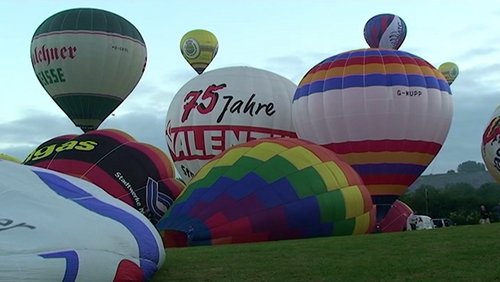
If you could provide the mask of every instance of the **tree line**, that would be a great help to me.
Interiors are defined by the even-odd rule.
[[[439,189],[430,185],[422,185],[416,189],[411,191],[407,191],[400,199],[411,207],[416,214],[428,215],[432,218],[451,218],[457,225],[478,224],[480,215],[479,211],[480,205],[485,205],[491,214],[491,219],[494,223],[500,221],[500,184],[494,183],[490,183],[484,184],[477,188],[467,183],[456,183]]]
[[[468,183],[457,183],[448,185],[444,188],[439,188],[429,185],[422,185],[416,189],[407,192],[401,196],[400,200],[406,203],[413,209],[416,214],[428,215],[432,218],[449,218],[459,225],[476,224],[479,222],[480,214],[479,210],[481,205],[485,205],[490,212],[492,222],[500,222],[500,184],[494,183],[490,183],[484,184],[479,187],[475,187]],[[468,160],[459,164],[456,170],[448,170],[447,174],[487,171],[483,163]]]

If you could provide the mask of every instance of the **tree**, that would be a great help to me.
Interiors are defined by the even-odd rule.
[[[478,188],[474,187],[467,183],[456,183],[447,185],[441,190],[429,185],[420,185],[417,189],[408,191],[399,198],[406,203],[418,214],[426,214],[433,218],[451,218],[457,225],[470,224],[478,224],[479,220],[479,206],[482,204],[486,205],[492,212],[492,221],[500,220],[500,184],[492,183],[485,184]]]
[[[461,173],[466,172],[471,172],[486,171],[485,166],[483,163],[472,161],[468,160],[470,161],[466,161],[458,165],[457,170],[457,172]]]

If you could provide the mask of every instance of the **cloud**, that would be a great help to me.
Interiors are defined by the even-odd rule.
[[[164,139],[164,124],[168,107],[174,94],[171,91],[165,90],[160,87],[146,83],[137,88],[137,92],[132,95],[122,103],[115,112],[104,121],[99,128],[113,128],[125,131],[141,142],[149,143],[158,147],[166,152],[166,143]],[[37,110],[33,110],[25,116],[13,121],[0,124],[0,130],[2,133],[2,138],[0,144],[0,152],[14,156],[18,158],[23,159],[33,150],[42,143],[57,136],[68,134],[83,134],[60,109],[58,114]]]
[[[500,64],[480,64],[460,71],[458,77],[452,86],[454,109],[453,119],[448,136],[439,154],[424,173],[439,173],[454,169],[461,163],[468,160],[483,162],[480,153],[480,144],[483,131],[492,113],[500,102],[496,88],[491,86],[500,83],[494,80],[500,76]],[[297,56],[287,56],[270,58],[265,65],[267,69],[280,73],[298,83],[302,77],[309,69],[330,55],[318,53],[310,53]],[[464,53],[464,56],[472,56],[479,53],[492,52],[493,48],[482,48],[471,52],[470,54]]]
[[[445,172],[450,169],[455,169],[462,162],[470,160],[483,162],[480,153],[480,142],[483,131],[493,111],[499,103],[497,87],[491,87],[500,82],[495,82],[492,78],[497,77],[500,70],[500,64],[481,64],[461,70],[460,75],[452,86],[454,105],[454,116],[448,137],[441,151],[425,173],[434,173]],[[100,128],[114,128],[127,132],[139,141],[154,145],[167,153],[167,148],[164,133],[165,120],[168,109],[173,97],[183,84],[193,77],[190,71],[162,75],[160,81],[149,80],[141,81],[135,90],[118,108],[115,112],[104,121]],[[24,116],[14,121],[0,124],[2,139],[0,143],[0,152],[8,154],[22,159],[41,143],[54,137],[65,134],[82,134],[81,130],[74,126],[60,109],[56,114],[51,108],[51,112],[45,112],[41,110],[32,110]],[[269,70],[288,78],[298,84],[303,75],[317,63],[332,55],[323,53],[306,53],[293,56],[282,56],[270,58],[257,67]]]
[[[63,115],[51,114],[46,112],[34,111],[27,116],[22,117],[14,121],[0,124],[0,130],[2,133],[2,139],[0,143],[0,151],[18,158],[23,159],[33,150],[39,145],[47,140],[60,135],[69,134],[79,134],[82,132],[72,124],[70,120]]]
[[[294,56],[284,56],[274,57],[270,58],[262,64],[262,68],[271,71],[288,78],[289,79],[296,84],[299,84],[304,75],[313,67],[320,62],[325,59],[329,57],[338,54],[336,53],[332,53],[306,52],[308,53],[298,54]],[[342,50],[337,53],[343,52]]]
[[[497,73],[500,69],[500,65],[492,65],[490,66],[478,67],[461,72],[458,78],[451,87],[453,92],[454,113],[451,127],[446,141],[441,151],[433,164],[429,167],[427,172],[444,172],[450,169],[455,169],[461,163],[468,160],[483,162],[480,151],[480,146],[483,132],[488,123],[493,112],[500,103],[498,96],[497,88],[492,86],[485,80],[481,78],[484,73]]]
[[[119,117],[115,116],[108,119],[104,122],[100,128],[112,128],[124,131],[134,137],[137,141],[150,144],[162,149],[162,151],[167,152],[167,148],[165,138],[165,125],[166,111],[148,111],[147,113],[141,112],[135,112],[127,113]]]

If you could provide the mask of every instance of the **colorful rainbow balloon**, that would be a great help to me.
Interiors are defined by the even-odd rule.
[[[324,236],[363,234],[371,231],[374,225],[374,208],[369,194],[356,172],[332,152],[321,146],[305,141],[293,138],[265,138],[234,146],[210,161],[196,174],[168,212],[156,226],[163,233],[165,246],[210,245],[291,239]]]
[[[292,106],[292,116],[298,137],[324,146],[335,152],[359,173],[377,206],[377,223],[381,220],[392,204],[423,172],[440,150],[447,136],[451,123],[453,110],[452,97],[449,85],[441,73],[425,60],[415,55],[398,50],[380,49],[360,49],[342,53],[326,59],[315,66],[303,77],[295,94]]]

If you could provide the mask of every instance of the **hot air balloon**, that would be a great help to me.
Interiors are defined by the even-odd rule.
[[[11,161],[17,163],[21,163],[22,161],[10,155],[5,154],[1,153],[0,154],[0,159],[5,160]]]
[[[185,190],[156,226],[163,233],[164,243],[167,247],[182,246],[210,245],[291,239],[325,236],[362,234],[372,231],[374,220],[374,208],[369,194],[356,172],[332,152],[324,147],[294,138],[265,138],[237,145],[227,150],[213,159],[202,168],[189,183]]]
[[[417,56],[403,51],[384,49],[361,49],[349,51],[327,58],[308,71],[301,81],[295,93],[292,109],[292,117],[298,137],[324,146],[334,151],[357,171],[370,192],[377,207],[377,223],[381,220],[393,203],[422,173],[440,150],[449,130],[452,118],[453,107],[450,87],[440,72],[425,60]]]
[[[366,41],[371,48],[378,48],[399,49],[405,39],[407,31],[406,25],[403,19],[393,14],[379,14],[369,19],[365,25],[364,30],[364,37]]]
[[[414,211],[405,203],[397,199],[392,205],[386,215],[382,220],[379,225],[379,231],[384,233],[393,232],[399,232],[407,230],[407,221],[409,217]]]
[[[218,51],[218,41],[215,35],[209,31],[201,29],[196,29],[188,32],[183,36],[180,42],[180,49],[183,56],[195,71],[199,74],[203,73],[204,71],[212,61],[215,57]]]
[[[165,253],[161,237],[153,225],[137,211],[124,203],[112,197],[90,182],[50,170],[18,164],[7,161],[0,161],[0,241],[0,281],[148,281],[165,261]]]
[[[484,131],[482,139],[481,148],[482,157],[489,172],[498,183],[500,183],[500,106],[498,106],[492,115],[487,126]]]
[[[122,131],[113,129],[104,129],[87,132],[81,135],[67,135],[56,137],[45,142],[36,148],[26,159],[23,163],[57,171],[85,179],[100,187],[111,195],[135,208],[145,215],[154,223],[159,220],[184,188],[183,184],[175,178],[175,170],[173,164],[159,148],[145,143],[138,142],[131,136]]]
[[[459,73],[459,69],[457,65],[455,63],[451,62],[446,62],[442,64],[441,64],[438,69],[443,75],[447,81],[449,85],[451,85],[457,77]]]
[[[118,15],[104,10],[84,8],[66,10],[55,14],[44,21],[36,30],[31,41],[31,60],[36,76],[46,91],[77,127],[81,128],[84,132],[96,129],[129,95],[140,80],[146,65],[146,46],[140,33],[130,22]]]
[[[295,137],[291,116],[291,102],[296,86],[293,82],[281,76],[271,72],[251,67],[227,67],[208,72],[191,79],[177,92],[169,106],[166,119],[166,139],[170,154],[179,173],[186,182],[209,160],[229,147],[252,140],[267,137]]]

